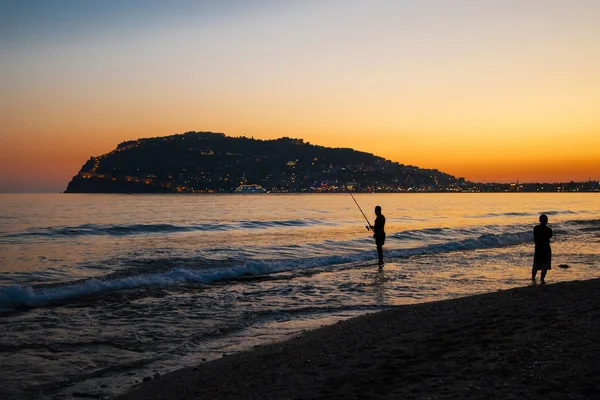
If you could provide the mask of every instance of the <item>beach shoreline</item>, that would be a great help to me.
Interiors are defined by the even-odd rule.
[[[600,368],[600,279],[523,287],[448,300],[399,306],[392,309],[353,318],[303,334],[287,341],[266,345],[189,368],[180,369],[132,387],[130,391],[119,396],[117,400],[158,399],[315,399],[460,398],[570,398],[577,399],[600,398],[600,385],[597,379]]]

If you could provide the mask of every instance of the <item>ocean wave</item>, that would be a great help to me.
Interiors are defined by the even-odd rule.
[[[583,219],[585,220],[575,220],[565,221],[564,223],[578,226],[583,225],[588,225],[592,227],[596,227],[600,226],[600,219],[591,219],[587,220]]]
[[[436,240],[434,239],[447,240],[450,238],[459,238],[468,235],[480,234],[482,233],[500,229],[498,226],[489,226],[487,227],[474,229],[464,228],[429,228],[414,230],[406,230],[390,234],[389,238],[400,240]]]
[[[531,231],[521,231],[519,232],[509,232],[498,234],[484,234],[477,237],[434,244],[430,244],[426,246],[409,249],[405,249],[392,252],[391,256],[403,256],[420,255],[451,252],[456,251],[473,250],[497,248],[532,242],[533,236]]]
[[[190,283],[211,284],[219,281],[260,278],[278,273],[314,269],[315,273],[321,269],[340,265],[344,268],[352,268],[357,264],[362,265],[373,260],[372,238],[365,238],[347,242],[327,241],[300,246],[296,245],[270,249],[270,253],[254,252],[240,252],[237,258],[216,261],[209,258],[193,259],[161,259],[156,263],[162,267],[154,271],[147,270],[156,260],[148,260],[139,268],[125,269],[116,274],[51,287],[38,287],[16,285],[0,287],[0,308],[22,305],[36,306],[45,303],[112,291],[149,287],[169,286]],[[460,251],[497,248],[533,242],[531,225],[490,226],[459,228],[430,228],[397,232],[388,236],[386,258],[403,258],[420,255],[429,255]],[[600,226],[600,219],[566,221],[555,227],[555,232],[571,233],[594,231]],[[394,249],[395,245],[403,241],[414,244],[409,248]],[[231,253],[237,249],[228,249]],[[270,259],[264,259],[268,254]]]
[[[567,215],[580,214],[580,211],[568,210],[554,211],[556,210],[551,210],[543,212],[510,212],[494,213],[490,213],[471,215],[466,216],[469,218],[477,218],[500,217],[522,217],[527,216],[536,217],[543,213],[547,215]]]
[[[579,214],[582,212],[580,211],[566,210],[562,210],[560,211],[550,211],[544,212],[545,214],[550,215],[554,215],[571,214]]]
[[[600,231],[600,226],[595,226],[597,227],[591,227],[581,228],[581,231],[586,232],[595,232]]]
[[[0,233],[0,242],[12,243],[25,238],[38,237],[53,238],[91,236],[124,236],[154,234],[169,234],[200,231],[216,231],[247,230],[289,227],[294,228],[317,225],[330,225],[334,223],[312,219],[292,219],[290,220],[275,220],[271,221],[247,220],[231,221],[227,223],[207,223],[184,225],[166,223],[150,224],[113,224],[109,225],[85,224],[74,226],[60,226],[31,228],[23,232],[11,233]],[[478,230],[491,231],[496,228],[502,230],[506,227],[494,226],[455,229],[449,228],[429,228],[418,230],[409,230],[396,233],[390,236],[400,239],[420,239],[437,236],[442,237],[467,234],[472,235]],[[561,224],[598,226],[600,222],[599,218],[590,220],[566,220]],[[503,216],[521,216],[526,215],[537,216],[537,213],[490,213],[476,217]],[[576,214],[576,211],[547,211],[548,215]]]
[[[515,232],[528,230],[532,232],[533,228],[536,224],[537,220],[533,220],[531,224],[505,225],[490,225],[456,228],[440,227],[401,231],[390,234],[388,238],[392,239],[413,241],[418,240],[432,241],[433,240],[455,240],[482,235],[497,235],[499,238],[502,235],[510,235]],[[600,228],[600,219],[564,220],[554,224],[550,223],[556,233],[568,234],[580,232],[595,231]],[[536,216],[539,214],[531,214]]]
[[[136,224],[114,225],[83,224],[76,226],[62,226],[38,228],[31,228],[24,232],[10,234],[3,237],[6,238],[41,237],[65,237],[88,236],[106,235],[111,236],[122,236],[153,233],[172,233],[199,230],[227,229],[226,225],[218,225],[206,224],[187,226],[168,224]]]
[[[153,286],[170,286],[188,283],[210,284],[219,281],[232,280],[265,276],[286,271],[296,271],[317,268],[325,268],[343,264],[362,263],[373,259],[372,251],[363,250],[352,254],[304,258],[296,257],[288,259],[270,260],[249,260],[227,265],[191,268],[187,266],[179,266],[164,272],[121,277],[113,280],[93,278],[82,282],[47,288],[35,288],[27,286],[14,285],[0,288],[0,307],[12,307],[18,305],[36,306],[44,303],[106,292]],[[511,233],[483,234],[475,237],[404,249],[386,251],[386,257],[398,258],[455,251],[494,248],[531,242],[533,236],[529,230]]]
[[[75,226],[62,226],[35,228],[29,229],[23,232],[7,234],[0,236],[6,239],[15,239],[29,237],[66,237],[89,236],[122,236],[165,233],[177,233],[182,232],[205,231],[244,229],[263,229],[275,227],[298,227],[322,223],[316,220],[303,220],[297,219],[295,220],[255,221],[244,220],[227,223],[208,223],[188,225],[180,225],[164,223],[160,224],[136,224],[108,225],[86,224]]]
[[[30,286],[13,285],[6,287],[0,287],[0,307],[9,307],[15,305],[26,305],[33,306],[54,301],[111,291],[130,289],[151,286],[169,286],[187,283],[196,283],[209,284],[217,281],[230,280],[253,276],[260,276],[295,269],[303,269],[326,265],[333,265],[353,261],[353,257],[332,256],[305,260],[298,259],[279,261],[249,261],[240,265],[221,268],[190,269],[183,267],[177,267],[163,273],[132,276],[111,280],[93,278],[80,283],[43,289],[35,289]]]
[[[248,220],[239,221],[239,227],[247,229],[263,229],[273,227],[298,227],[318,224],[323,225],[324,221],[313,220],[307,219],[298,219],[294,220],[285,220],[263,221],[246,221]]]
[[[489,213],[478,215],[476,216],[479,217],[511,217],[530,216],[537,215],[537,213],[525,212],[507,212],[503,213]]]

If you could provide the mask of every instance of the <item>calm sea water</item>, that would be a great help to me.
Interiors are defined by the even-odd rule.
[[[540,213],[547,213],[555,235],[553,242],[553,267],[546,280],[553,282],[600,277],[600,195],[594,194],[360,194],[355,197],[373,223],[375,205],[381,205],[386,219],[385,269],[377,271],[375,246],[358,209],[348,194],[300,195],[130,195],[0,194],[0,398],[64,398],[78,392],[108,398],[147,376],[195,364],[264,343],[284,339],[310,329],[342,319],[403,304],[443,299],[528,285],[533,254],[532,229]]]

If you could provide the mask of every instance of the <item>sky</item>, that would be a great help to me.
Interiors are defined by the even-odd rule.
[[[122,141],[194,131],[211,131],[263,139],[294,136],[318,145],[355,148],[405,164],[436,169],[477,182],[554,182],[600,180],[600,0],[417,0],[389,1],[367,0],[219,0],[102,0],[0,0],[0,192],[23,191],[61,192],[89,157],[108,153]]]

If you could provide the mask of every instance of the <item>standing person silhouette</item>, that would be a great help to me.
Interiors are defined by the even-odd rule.
[[[375,221],[374,226],[367,227],[374,231],[373,236],[375,239],[378,255],[378,264],[379,268],[383,268],[383,251],[382,247],[385,241],[386,234],[384,229],[385,225],[385,216],[381,212],[381,207],[376,205],[375,210],[376,217]]]
[[[553,234],[552,229],[547,226],[548,218],[544,213],[539,218],[540,224],[534,227],[533,233],[535,245],[534,258],[532,272],[532,280],[535,281],[536,275],[538,270],[541,270],[541,283],[545,283],[545,278],[547,271],[551,269],[551,254],[550,239]]]

